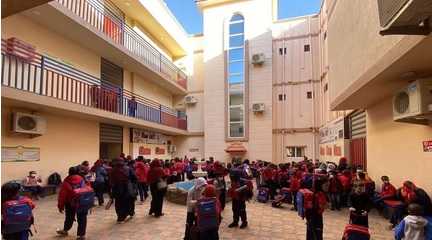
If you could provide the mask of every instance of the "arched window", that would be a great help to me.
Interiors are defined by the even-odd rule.
[[[237,14],[232,16],[229,22],[228,35],[227,68],[228,104],[228,138],[241,138],[245,137],[245,110],[244,106],[245,100],[245,49],[244,22],[244,16]]]

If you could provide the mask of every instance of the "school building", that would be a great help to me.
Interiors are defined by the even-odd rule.
[[[24,176],[28,170],[35,170],[46,176],[55,171],[64,173],[69,166],[85,160],[93,161],[100,157],[111,158],[123,152],[127,155],[164,158],[183,156],[202,158],[214,157],[218,160],[228,162],[233,157],[271,161],[276,163],[297,161],[305,157],[337,162],[343,155],[354,164],[363,166],[375,180],[388,174],[397,185],[408,178],[431,192],[432,146],[431,108],[423,107],[418,113],[403,116],[394,121],[393,97],[401,89],[421,78],[421,106],[431,104],[429,79],[432,74],[432,37],[428,31],[430,23],[424,20],[418,28],[388,27],[380,14],[382,7],[374,0],[324,0],[318,14],[278,20],[278,0],[197,0],[196,4],[203,16],[203,34],[190,36],[185,32],[162,0],[137,1],[101,0],[54,0],[2,18],[2,182]],[[414,7],[406,2],[397,9],[418,16],[426,16],[430,5]],[[392,18],[393,26],[399,22]]]

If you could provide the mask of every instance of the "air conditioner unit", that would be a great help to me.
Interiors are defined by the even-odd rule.
[[[255,103],[252,105],[252,109],[254,113],[264,112],[265,108],[265,107],[264,103]]]
[[[178,150],[176,150],[176,146],[174,145],[168,145],[168,153],[174,153]]]
[[[265,61],[265,55],[262,53],[258,53],[260,54],[253,54],[252,57],[252,64],[257,65],[262,65]]]
[[[197,103],[197,99],[193,96],[186,96],[185,99],[185,103],[188,104],[193,104]]]
[[[19,112],[15,112],[14,114],[13,112],[13,122],[12,131],[18,133],[22,133],[34,135],[41,135],[45,133],[46,129],[46,122],[45,118],[35,115],[24,113]]]
[[[419,79],[411,83],[403,89],[395,93],[393,97],[393,121],[404,122],[419,124],[425,124],[427,125],[432,118],[432,112],[429,108],[429,106],[432,102],[432,78],[425,79]]]
[[[430,23],[428,20],[432,15],[432,1],[428,0],[378,0],[380,24],[383,29],[380,33],[383,35],[396,34],[402,34],[425,35],[429,34],[431,31]]]

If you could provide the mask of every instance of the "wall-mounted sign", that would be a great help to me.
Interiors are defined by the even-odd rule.
[[[190,147],[189,152],[199,152],[199,148],[191,148]]]
[[[159,133],[157,133],[150,131],[141,129],[137,129],[133,128],[132,130],[131,128],[131,141],[134,143],[138,143],[157,144],[167,144],[168,138],[167,136]]]
[[[155,153],[158,155],[164,155],[165,153],[165,148],[157,147],[155,149]]]
[[[432,140],[428,140],[430,141],[423,141],[423,151],[426,152],[432,152]]]
[[[29,147],[18,146],[14,147],[2,147],[2,161],[6,162],[21,161],[39,161],[40,159],[40,148],[33,147]]]
[[[326,155],[328,156],[332,156],[332,147],[328,146],[326,146]]]
[[[342,154],[342,150],[340,146],[335,145],[334,144],[333,149],[334,156],[341,156]]]
[[[344,137],[344,119],[342,118],[343,119],[339,119],[332,123],[330,123],[325,127],[324,127],[319,130],[320,134],[320,143],[326,143],[334,141],[338,139],[343,139]]]
[[[325,155],[325,148],[324,147],[320,147],[320,154],[321,156]]]
[[[140,146],[138,151],[139,153],[139,155],[151,155],[151,148],[147,148],[143,146]]]

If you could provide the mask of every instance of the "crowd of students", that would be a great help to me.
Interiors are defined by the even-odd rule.
[[[432,239],[432,203],[427,193],[408,180],[398,189],[391,184],[388,176],[381,176],[382,187],[380,192],[375,191],[375,182],[359,167],[350,167],[347,163],[347,159],[342,158],[338,164],[313,161],[306,158],[302,161],[276,165],[272,163],[258,160],[251,163],[247,160],[224,164],[211,158],[202,162],[201,169],[207,172],[207,177],[194,179],[194,186],[188,191],[186,226],[184,239],[219,239],[218,231],[221,220],[221,213],[225,207],[227,193],[232,201],[233,221],[227,226],[231,228],[238,227],[242,229],[248,227],[246,204],[254,195],[252,180],[255,179],[258,192],[257,199],[262,202],[272,201],[272,206],[277,207],[284,203],[292,204],[292,210],[298,211],[299,215],[306,220],[307,229],[306,240],[316,240],[323,239],[323,214],[329,200],[331,210],[340,210],[344,207],[350,207],[350,223],[368,228],[367,212],[374,207],[383,212],[390,212],[390,220],[396,239]],[[114,204],[118,224],[124,223],[135,215],[135,203],[139,196],[140,204],[147,200],[150,190],[151,198],[149,214],[157,218],[163,216],[163,203],[168,184],[194,178],[193,174],[198,168],[197,161],[186,157],[163,161],[159,159],[149,160],[141,156],[135,159],[123,154],[111,161],[99,159],[90,167],[88,160],[77,166],[70,167],[68,175],[62,182],[58,196],[58,211],[65,214],[64,227],[56,231],[59,236],[66,236],[76,218],[78,226],[77,231],[77,239],[85,239],[88,212],[92,208],[95,197],[100,207],[105,204],[104,194],[108,194],[109,198],[105,208],[109,209]],[[19,240],[28,239],[31,234],[30,227],[33,222],[32,210],[35,204],[29,199],[19,195],[21,185],[11,182],[2,185],[2,234],[4,239]],[[38,186],[40,182],[34,173],[30,173],[27,187]],[[8,213],[21,209],[22,215],[18,216]],[[228,190],[226,180],[229,176],[230,182]]]

